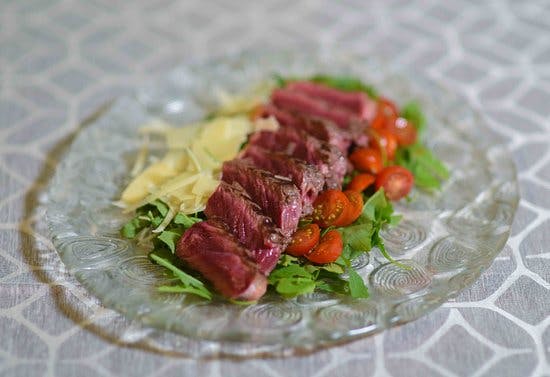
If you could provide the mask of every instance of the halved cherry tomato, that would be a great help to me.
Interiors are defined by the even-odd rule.
[[[417,137],[417,131],[415,127],[408,121],[404,118],[398,117],[392,125],[387,129],[394,134],[396,138],[399,145],[403,146],[407,146],[412,144],[416,141]]]
[[[386,117],[383,112],[382,112],[378,109],[376,112],[375,116],[370,125],[372,129],[376,129],[376,130],[385,128],[386,118]]]
[[[336,261],[341,254],[343,249],[343,243],[342,238],[340,234],[337,230],[331,230],[326,233],[321,239],[318,245],[309,253],[304,256],[313,263],[321,264],[330,263]]]
[[[340,226],[346,226],[352,224],[361,214],[363,207],[364,202],[363,201],[363,197],[361,193],[356,191],[350,190],[345,190],[344,193],[348,199],[349,203],[346,209],[346,214],[345,219]]]
[[[377,190],[383,187],[387,198],[391,200],[398,200],[406,196],[411,190],[414,182],[414,178],[411,172],[407,169],[401,166],[390,166],[383,169],[377,176],[375,185]]]
[[[345,216],[346,207],[350,204],[346,196],[342,191],[331,189],[323,192],[319,195],[313,204],[313,221],[323,228],[331,226],[340,226],[339,224]]]
[[[295,256],[301,256],[309,252],[316,246],[319,241],[320,237],[320,227],[316,224],[310,224],[298,229],[294,234],[290,243],[286,249],[286,253]]]
[[[377,104],[377,111],[374,119],[371,124],[371,127],[375,129],[381,129],[385,128],[390,125],[394,122],[398,115],[398,111],[397,107],[394,102],[384,97],[380,97]]]
[[[397,105],[392,101],[389,99],[385,97],[379,97],[378,102],[379,107],[381,107],[385,114],[386,115],[390,115],[397,116],[399,112]]]
[[[347,189],[349,190],[353,190],[358,192],[362,192],[363,191],[375,182],[375,176],[370,174],[364,173],[359,173],[353,177],[350,183],[348,184]]]
[[[383,157],[385,156],[387,160],[394,160],[396,150],[398,146],[397,140],[395,135],[386,129],[380,129],[378,130],[370,130],[369,135],[371,136],[371,140],[369,143],[370,146],[375,147],[379,149]]]
[[[371,148],[357,148],[349,157],[349,159],[356,169],[363,172],[367,172],[371,173],[376,174],[381,171],[383,167],[382,158],[381,154],[377,149]]]

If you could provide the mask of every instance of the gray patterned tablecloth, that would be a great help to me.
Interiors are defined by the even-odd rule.
[[[0,0],[0,376],[366,376],[550,376],[550,1],[383,1],[345,0],[325,1],[79,0]],[[44,219],[32,214],[44,185],[56,164],[60,143],[88,115],[107,100],[130,91],[135,85],[188,59],[219,55],[250,48],[319,45],[390,57],[456,89],[486,116],[493,130],[505,139],[517,164],[522,196],[510,240],[501,255],[472,287],[441,308],[415,322],[354,343],[317,352],[309,356],[264,360],[193,360],[122,345],[126,339],[118,339],[94,325],[116,315],[102,307],[62,271],[49,273],[36,255],[52,246],[36,226]]]

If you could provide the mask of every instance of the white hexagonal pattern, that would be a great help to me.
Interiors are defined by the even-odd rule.
[[[355,0],[260,1],[144,0],[128,1],[94,0],[0,0],[0,376],[344,376],[541,376],[550,374],[550,8],[546,1],[414,1],[394,0],[382,2]],[[454,88],[485,116],[493,130],[506,140],[518,166],[522,197],[509,244],[482,278],[453,301],[420,320],[373,337],[299,357],[271,360],[191,360],[133,347],[124,347],[115,330],[129,325],[102,307],[71,278],[60,263],[54,271],[42,269],[43,265],[54,266],[57,257],[41,227],[41,215],[32,212],[61,151],[59,145],[89,115],[108,100],[131,90],[137,84],[186,60],[226,54],[248,48],[301,46],[305,43],[380,55],[428,74],[433,79]],[[101,331],[107,324],[113,328],[113,335]]]

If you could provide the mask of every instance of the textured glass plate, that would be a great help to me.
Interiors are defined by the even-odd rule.
[[[139,89],[133,97],[119,99],[93,123],[80,132],[61,162],[49,187],[46,201],[47,221],[54,244],[70,273],[105,305],[140,323],[142,327],[125,339],[144,341],[157,347],[198,356],[224,354],[247,356],[263,354],[279,355],[314,350],[320,347],[348,340],[413,320],[437,307],[475,281],[483,270],[489,266],[506,242],[518,200],[518,192],[514,164],[496,137],[464,103],[449,92],[423,81],[419,77],[367,59],[340,55],[336,57],[315,53],[250,53],[220,60],[183,66],[148,86]],[[160,117],[179,124],[200,119],[216,106],[214,90],[218,88],[237,93],[274,73],[301,76],[322,73],[355,75],[383,90],[385,94],[402,102],[415,98],[422,103],[428,118],[430,147],[449,165],[452,175],[440,192],[434,195],[414,191],[412,203],[399,203],[395,209],[405,217],[400,225],[383,233],[389,253],[411,268],[403,269],[389,263],[375,250],[355,264],[367,283],[372,297],[363,301],[335,295],[311,294],[287,301],[267,294],[257,305],[246,307],[220,302],[207,302],[181,294],[164,294],[156,291],[156,286],[167,283],[163,269],[149,262],[146,251],[118,235],[118,229],[127,219],[111,202],[117,198],[128,179],[129,168],[139,147],[137,128],[153,118]]]

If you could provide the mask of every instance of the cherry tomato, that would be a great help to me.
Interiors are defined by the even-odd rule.
[[[399,145],[403,146],[407,146],[412,144],[416,141],[417,137],[417,131],[415,127],[408,121],[402,117],[398,117],[392,125],[387,129],[394,134]]]
[[[386,119],[383,112],[377,110],[374,118],[370,125],[371,127],[372,128],[378,130],[378,129],[382,129],[385,127]]]
[[[323,228],[331,226],[339,226],[339,224],[345,216],[346,207],[350,204],[345,194],[342,191],[330,189],[323,192],[319,195],[313,204],[313,221]]]
[[[382,158],[381,154],[377,149],[371,148],[357,148],[349,157],[349,159],[356,169],[363,172],[367,172],[371,173],[376,174],[381,171],[383,167]]]
[[[378,148],[380,151],[384,161],[384,155],[387,160],[394,160],[396,150],[398,146],[397,139],[395,135],[386,129],[381,129],[379,130],[370,130],[371,141],[369,143],[370,146]]]
[[[344,193],[348,199],[349,203],[346,209],[346,214],[345,218],[339,226],[346,226],[351,224],[361,215],[364,203],[362,194],[359,192],[351,190],[344,191]]]
[[[375,182],[375,176],[365,173],[359,173],[353,177],[350,183],[348,184],[347,189],[349,190],[353,190],[358,192],[362,192],[363,191]]]
[[[388,115],[397,116],[399,112],[397,105],[392,101],[389,99],[385,97],[380,97],[378,100],[378,106],[381,108],[385,115]]]
[[[387,198],[391,200],[398,200],[406,196],[411,190],[414,182],[414,178],[411,172],[402,166],[390,166],[383,169],[377,176],[375,185],[377,190],[383,187]]]
[[[318,245],[309,253],[304,256],[313,263],[321,264],[330,263],[336,261],[341,254],[343,249],[343,243],[342,238],[340,234],[337,230],[331,230],[326,233],[321,239]]]
[[[398,115],[398,110],[396,105],[390,100],[384,97],[380,97],[377,104],[377,111],[374,119],[371,124],[371,127],[375,129],[381,129],[385,128],[390,125],[394,122]]]
[[[301,256],[309,252],[316,246],[319,241],[320,237],[320,227],[316,224],[310,224],[298,229],[294,234],[290,243],[286,249],[286,253],[295,256]]]

